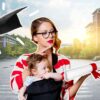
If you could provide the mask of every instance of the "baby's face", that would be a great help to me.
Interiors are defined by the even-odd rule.
[[[37,72],[36,70],[37,75],[45,74],[45,73],[49,72],[49,68],[48,67],[49,65],[48,60],[45,60],[41,61],[41,62],[36,64],[37,70],[36,68]]]

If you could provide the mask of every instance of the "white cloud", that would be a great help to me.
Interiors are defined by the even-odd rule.
[[[28,2],[30,0],[16,0],[19,2]]]
[[[64,7],[70,7],[71,3],[70,0],[50,0],[46,6],[49,7],[53,8],[57,8],[62,9]]]
[[[72,26],[77,27],[81,27],[79,26],[85,27],[82,25],[86,25],[86,23],[88,23],[86,19],[88,18],[85,18],[84,11],[79,12],[79,10],[75,9],[76,10],[72,10],[70,13],[70,18],[72,22]]]
[[[27,37],[31,39],[31,33],[29,28],[25,27],[21,27],[21,28],[16,29],[8,33],[12,34],[19,35],[23,37]]]

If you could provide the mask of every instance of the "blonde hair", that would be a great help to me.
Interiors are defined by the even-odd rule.
[[[59,39],[57,34],[56,34],[54,47],[55,49],[55,53],[57,53],[58,49],[59,49],[61,44],[61,40]]]

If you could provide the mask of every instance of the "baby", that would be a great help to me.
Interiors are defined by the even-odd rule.
[[[24,95],[26,90],[28,86],[32,84],[34,82],[39,81],[45,79],[54,79],[56,81],[61,81],[62,79],[62,75],[61,75],[58,73],[54,73],[51,66],[50,66],[48,61],[46,57],[39,54],[34,53],[30,55],[27,59],[28,68],[31,74],[31,76],[27,76],[22,88],[20,89],[19,96],[19,100],[26,100],[26,97]]]

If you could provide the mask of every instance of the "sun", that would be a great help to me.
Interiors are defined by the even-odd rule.
[[[81,32],[79,33],[71,34],[73,35],[73,39],[77,39],[76,38],[80,40],[82,43],[86,38],[86,34]]]
[[[74,32],[70,33],[71,37],[71,41],[75,40],[73,39],[78,39],[82,42],[84,42],[84,40],[85,40],[87,36],[85,32],[81,30],[75,31],[74,29]]]
[[[79,29],[81,30],[77,29],[73,29],[73,30],[66,32],[67,31],[63,32],[65,31],[61,32],[60,31],[61,35],[60,33],[59,36],[62,41],[62,43],[70,43],[68,44],[73,43],[74,39],[79,39],[82,43],[87,37],[87,36],[85,32],[85,30]]]

